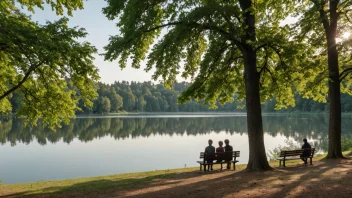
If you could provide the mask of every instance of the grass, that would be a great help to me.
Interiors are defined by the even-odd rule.
[[[22,194],[63,193],[71,192],[76,191],[81,193],[90,192],[94,191],[95,192],[103,191],[114,188],[119,187],[128,187],[144,183],[151,181],[155,179],[162,178],[166,177],[172,174],[176,174],[198,170],[198,168],[181,168],[183,169],[160,170],[146,172],[142,172],[123,174],[103,176],[86,178],[63,180],[51,181],[43,181],[31,183],[17,184],[0,184],[0,196],[4,194]]]
[[[194,167],[192,168],[188,168],[164,170],[160,170],[145,172],[130,173],[86,178],[51,181],[43,181],[31,183],[17,184],[0,184],[0,196],[5,195],[29,195],[33,194],[40,195],[49,194],[62,195],[66,193],[73,193],[84,194],[94,192],[111,191],[120,188],[132,187],[141,184],[151,182],[158,179],[165,178],[170,178],[177,174],[179,174],[199,171],[199,167]],[[291,160],[286,162],[286,166],[293,166],[303,162],[300,160]],[[318,155],[314,157],[313,161],[323,160],[326,155]],[[236,170],[242,170],[246,168],[246,164],[239,165],[236,165]],[[278,161],[269,161],[270,165],[275,168],[278,167]],[[351,152],[345,152],[344,155],[349,155]],[[219,168],[215,166],[214,168]]]

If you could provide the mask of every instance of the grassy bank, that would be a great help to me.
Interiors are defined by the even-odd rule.
[[[176,175],[185,174],[192,172],[196,172],[199,174],[204,174],[199,171],[199,167],[194,167],[192,168],[188,168],[164,170],[159,170],[147,172],[143,172],[124,174],[113,175],[85,178],[64,180],[52,181],[45,181],[21,184],[0,184],[0,196],[9,195],[17,196],[20,195],[53,195],[62,196],[66,194],[66,193],[79,195],[93,193],[106,192],[112,190],[128,188],[132,188],[137,185],[146,184],[156,180],[168,178],[172,178]],[[287,162],[287,166],[294,166],[303,162],[300,160],[292,160]],[[315,161],[322,160],[326,155],[318,155],[312,160]],[[246,165],[236,165],[236,171],[245,169]],[[271,161],[270,165],[275,168],[278,167],[278,161]],[[219,168],[215,166],[215,170]]]
[[[64,180],[50,181],[43,181],[31,183],[17,184],[0,184],[0,196],[4,194],[29,194],[52,193],[64,193],[76,191],[78,192],[85,193],[101,191],[104,191],[108,189],[119,187],[127,187],[151,181],[155,179],[162,178],[169,176],[173,174],[177,174],[194,171],[198,170],[198,168],[181,168],[183,169],[159,170],[146,172],[142,172],[122,174],[104,176],[84,178]]]

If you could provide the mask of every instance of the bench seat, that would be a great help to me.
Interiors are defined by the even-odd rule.
[[[204,167],[204,171],[206,171],[206,166],[217,164],[221,164],[221,171],[223,168],[222,164],[229,164],[227,163],[233,164],[233,168],[235,171],[235,164],[240,161],[236,160],[236,158],[240,156],[240,151],[233,151],[231,152],[213,153],[212,154],[201,152],[200,154],[200,158],[204,160],[196,162],[200,164],[200,172],[202,169],[202,167]],[[209,159],[209,161],[211,160],[213,162],[208,162]]]
[[[200,170],[202,170],[202,166],[207,165],[221,164],[221,171],[223,168],[222,164],[232,163],[233,164],[233,168],[235,171],[235,164],[240,161],[237,160],[235,161],[222,161],[220,162],[214,161],[211,163],[206,162],[208,161],[203,162],[205,161],[198,161],[196,162],[200,164]]]
[[[279,164],[280,168],[283,161],[283,167],[285,167],[285,162],[288,160],[295,160],[299,159],[304,158],[307,160],[310,159],[310,164],[312,164],[312,159],[314,155],[315,149],[316,148],[313,148],[309,149],[303,149],[293,150],[285,151],[281,151],[280,154],[279,158],[276,159],[279,160]],[[310,155],[308,156],[301,157],[302,154],[307,151],[310,152]]]

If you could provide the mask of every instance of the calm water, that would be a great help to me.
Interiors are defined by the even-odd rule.
[[[38,127],[30,129],[23,126],[23,119],[1,119],[0,124],[0,179],[4,183],[18,183],[45,180],[53,180],[132,172],[177,168],[196,166],[200,151],[203,151],[208,139],[213,139],[214,143],[228,138],[234,149],[241,151],[240,163],[246,163],[248,159],[248,146],[246,120],[245,114],[206,114],[204,115],[145,115],[110,117],[85,117],[72,120],[70,124],[54,132]],[[306,137],[315,146],[324,150],[327,144],[327,133],[328,119],[327,115],[315,116],[303,116],[275,115],[275,116],[263,116],[265,136],[265,143],[267,151],[285,143],[285,139],[291,139],[297,142]],[[343,135],[351,135],[352,123],[352,117],[343,117]]]

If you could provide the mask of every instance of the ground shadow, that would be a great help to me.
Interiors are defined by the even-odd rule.
[[[324,163],[318,165],[308,166],[302,165],[294,167],[288,167],[284,169],[277,169],[272,171],[261,173],[243,171],[235,172],[222,176],[198,181],[188,184],[180,185],[170,188],[165,189],[161,188],[148,190],[147,185],[141,194],[138,190],[134,191],[137,193],[129,192],[114,195],[118,196],[122,196],[138,198],[151,197],[223,197],[228,196],[241,197],[245,196],[250,197],[286,197],[295,193],[295,197],[312,197],[313,194],[319,197],[331,196],[332,192],[336,191],[336,189],[340,189],[339,195],[342,197],[349,197],[349,188],[341,189],[343,186],[338,182],[331,181],[327,178],[322,176],[332,169],[332,167],[339,166],[341,165],[337,162],[329,164]],[[324,191],[317,191],[318,187],[324,186],[327,183],[331,184],[332,188],[324,188]],[[339,178],[344,181],[343,177],[349,174],[344,175]],[[265,189],[269,187],[272,189]]]
[[[352,160],[332,160],[321,162],[311,165],[298,165],[265,172],[260,172],[234,171],[230,170],[220,171],[215,171],[208,173],[197,171],[176,174],[174,173],[161,176],[152,176],[143,178],[115,180],[98,180],[75,184],[70,186],[44,189],[44,193],[28,195],[21,194],[9,195],[4,197],[109,197],[129,197],[140,198],[151,197],[155,198],[160,197],[291,197],[329,197],[333,196],[346,197],[351,197],[352,191],[349,186],[352,186]],[[101,191],[93,191],[98,186]],[[129,185],[133,182],[133,186]]]

